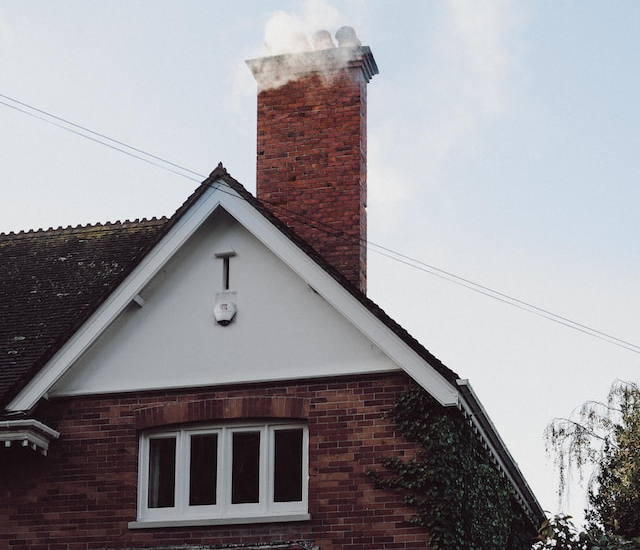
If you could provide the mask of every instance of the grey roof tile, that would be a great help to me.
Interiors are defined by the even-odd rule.
[[[130,270],[167,223],[166,219],[150,220],[4,234],[0,234],[0,402],[12,396],[22,385],[95,309]]]

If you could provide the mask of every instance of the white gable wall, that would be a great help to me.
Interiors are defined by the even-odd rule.
[[[218,209],[196,232],[140,293],[145,301],[144,307],[131,304],[91,346],[50,390],[49,395],[69,395],[200,386],[216,384],[302,378],[395,370],[398,366],[269,250],[222,209]],[[214,254],[232,249],[237,254],[230,258],[230,290],[237,292],[237,312],[235,320],[226,327],[216,324],[213,317],[214,295],[223,290],[223,261]]]

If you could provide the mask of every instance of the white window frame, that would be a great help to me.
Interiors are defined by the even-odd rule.
[[[204,524],[240,523],[260,521],[298,521],[308,519],[308,432],[306,424],[294,423],[268,423],[264,424],[229,424],[189,427],[142,432],[139,441],[138,502],[138,521],[128,524],[132,528],[179,525],[188,523],[193,525]],[[260,432],[260,468],[259,503],[231,504],[231,493],[232,437],[235,432]],[[300,501],[288,502],[274,502],[275,434],[277,430],[302,429],[302,497]],[[189,505],[189,475],[191,435],[218,434],[217,461],[218,469],[216,505]],[[151,439],[176,437],[175,485],[174,506],[170,507],[152,508],[148,506],[149,476],[149,449]]]

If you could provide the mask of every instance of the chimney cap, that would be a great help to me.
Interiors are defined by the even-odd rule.
[[[368,45],[359,47],[341,47],[301,53],[287,54],[247,60],[245,61],[257,82],[260,90],[277,88],[305,74],[317,72],[328,77],[335,72],[348,67],[352,68],[360,67],[366,82],[370,81],[373,76],[380,73],[372,53]]]

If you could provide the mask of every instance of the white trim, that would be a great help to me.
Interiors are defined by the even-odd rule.
[[[42,432],[51,438],[56,439],[60,436],[60,433],[41,422],[35,419],[20,419],[18,420],[8,420],[0,421],[0,429],[29,428],[33,428]]]
[[[133,299],[132,302],[134,302],[138,307],[142,308],[146,304],[146,300],[139,294],[136,294]]]
[[[208,426],[198,426],[159,431],[155,430],[144,432],[140,435],[139,448],[138,487],[138,502],[137,523],[209,521],[215,520],[219,523],[242,521],[248,518],[264,517],[268,518],[293,516],[298,517],[303,514],[308,514],[308,460],[308,430],[305,424],[294,422],[243,423],[215,424]],[[274,473],[275,457],[273,452],[276,431],[293,429],[302,431],[301,482],[301,500],[277,503],[274,499]],[[232,455],[234,434],[254,432],[259,434],[259,463],[258,500],[254,503],[232,503],[232,489],[231,484],[233,459]],[[214,505],[189,505],[190,469],[190,446],[193,435],[217,435],[216,480],[216,495]],[[150,441],[160,439],[175,439],[175,465],[173,506],[150,507],[148,503],[150,488]]]
[[[450,383],[367,309],[352,295],[325,271],[319,268],[317,264],[292,241],[274,228],[272,224],[263,216],[250,215],[256,211],[245,201],[235,200],[225,204],[225,209],[259,240],[266,246],[313,288],[320,295],[347,319],[444,406],[456,406],[458,402],[458,393],[456,388]]]
[[[338,372],[334,373],[324,373],[320,374],[312,373],[301,373],[293,378],[290,374],[282,375],[268,373],[264,373],[264,376],[249,376],[229,382],[225,381],[224,385],[229,383],[256,384],[268,382],[276,382],[306,380],[320,379],[330,377],[343,376],[347,377],[368,374],[380,374],[397,372],[403,369],[398,368],[390,368],[386,365],[367,368],[366,373],[361,370],[350,370],[342,369]],[[136,393],[143,391],[152,391],[160,389],[165,390],[178,390],[186,388],[182,385],[172,384],[164,384],[160,386],[148,386],[142,389],[138,388],[130,389],[120,389],[116,390],[110,389],[93,389],[90,395],[101,395],[117,393],[119,394]],[[55,397],[69,397],[82,396],[88,394],[82,390],[67,390],[65,391],[56,391]],[[208,388],[215,384],[214,380],[199,384],[192,384],[188,388]]]
[[[537,521],[545,515],[532,491],[521,472],[518,465],[508,450],[491,419],[467,379],[457,379],[457,385],[463,387],[466,391],[461,394],[459,407],[461,411],[476,431],[488,450],[498,468],[510,482],[516,493],[518,500],[533,521]]]
[[[25,447],[29,447],[33,450],[37,450],[46,456],[48,451],[50,440],[56,439],[60,436],[59,432],[42,423],[34,419],[22,419],[20,420],[14,420],[0,421],[0,441],[3,442],[5,447],[11,447],[14,442],[18,442]]]
[[[7,410],[14,411],[30,410],[48,391],[53,385],[96,339],[118,316],[144,287],[162,268],[180,248],[183,243],[196,231],[201,224],[220,204],[217,200],[209,201],[221,182],[217,182],[204,192],[200,200],[189,209],[167,235],[156,245],[127,278],[92,315],[87,321],[62,347],[45,366],[7,406]]]
[[[151,520],[139,520],[127,523],[129,529],[165,528],[170,527],[204,526],[227,525],[250,524],[261,523],[292,522],[307,521],[312,519],[309,513],[293,513],[289,514],[281,514],[252,516],[232,518],[191,519],[177,520],[161,520],[157,521]]]
[[[458,405],[458,389],[451,384],[325,271],[318,266],[313,260],[251,205],[225,184],[223,180],[218,180],[207,189],[160,242],[149,253],[127,278],[94,313],[82,327],[71,337],[45,366],[7,406],[8,411],[30,410],[132,301],[210,215],[219,207],[223,208],[313,288],[321,296],[444,406]],[[224,190],[217,190],[220,185],[226,186]]]

